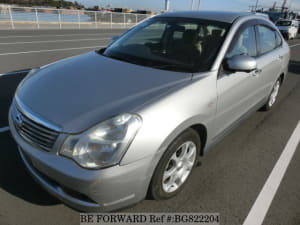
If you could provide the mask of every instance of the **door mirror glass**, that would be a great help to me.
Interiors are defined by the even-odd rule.
[[[245,55],[236,55],[226,60],[226,67],[228,70],[235,71],[246,72],[250,72],[256,69],[257,68],[257,64],[256,60],[252,57]]]

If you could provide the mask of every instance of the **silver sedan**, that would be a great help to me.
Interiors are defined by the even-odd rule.
[[[131,29],[113,42],[106,48],[63,60],[31,71],[18,87],[9,113],[10,129],[19,147],[19,151],[24,163],[37,182],[52,194],[67,204],[81,211],[110,211],[119,209],[143,200],[148,193],[155,199],[159,200],[171,198],[180,192],[189,179],[198,159],[214,144],[220,140],[245,117],[258,109],[268,110],[275,104],[278,93],[287,73],[289,58],[289,47],[274,24],[262,16],[247,13],[213,12],[193,12],[166,13],[151,18]]]

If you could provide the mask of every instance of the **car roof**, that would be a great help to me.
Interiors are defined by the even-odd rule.
[[[201,19],[212,20],[229,23],[233,23],[236,19],[240,17],[247,16],[255,15],[255,14],[248,12],[236,12],[216,11],[175,11],[177,12],[172,12],[164,13],[157,16],[160,17],[173,17],[192,18]]]

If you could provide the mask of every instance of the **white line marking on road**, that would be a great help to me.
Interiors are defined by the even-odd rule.
[[[291,48],[292,48],[300,45],[300,43],[292,45],[288,46]]]
[[[300,140],[300,121],[299,121],[293,133],[285,147],[281,155],[273,169],[257,198],[248,215],[243,224],[244,225],[260,225],[262,224],[270,206],[275,195],[284,176],[286,171],[297,148],[297,146]]]
[[[4,128],[0,128],[0,133],[2,133],[8,131],[9,131],[9,127],[2,127]]]
[[[17,44],[23,44],[40,43],[50,43],[65,42],[69,42],[86,41],[91,41],[95,40],[99,41],[104,40],[109,40],[112,38],[105,38],[97,39],[93,38],[95,39],[80,39],[64,40],[60,40],[44,41],[39,41],[23,42],[17,42],[11,43],[13,42],[0,43],[0,45],[4,45]]]
[[[12,36],[14,35],[8,36],[1,36],[0,39],[7,38],[25,38],[29,37],[27,38],[36,37],[57,37],[70,36],[74,37],[72,36],[97,36],[102,35],[119,34],[123,32],[116,32],[114,33],[110,32],[108,33],[104,32],[104,33],[88,34],[82,33],[84,34],[65,34],[57,35],[59,34],[53,35],[37,35],[31,36],[33,35],[29,36]]]
[[[87,49],[93,49],[105,47],[106,46],[89,46],[87,47],[70,48],[58,49],[49,49],[33,51],[21,52],[2,53],[0,53],[0,56],[12,55],[25,54],[34,53],[47,52],[64,51],[74,50]]]

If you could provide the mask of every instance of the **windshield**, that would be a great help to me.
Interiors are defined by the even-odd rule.
[[[146,21],[126,33],[108,47],[102,55],[131,63],[160,69],[185,72],[197,72],[209,70],[224,39],[230,24],[214,21],[195,19],[173,18],[168,18],[158,17]]]
[[[293,23],[290,21],[279,21],[275,24],[278,26],[289,26]]]

